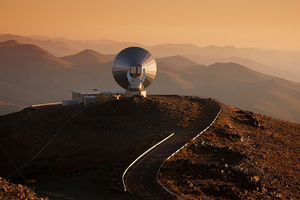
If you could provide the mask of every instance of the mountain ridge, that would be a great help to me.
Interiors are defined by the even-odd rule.
[[[9,68],[14,68],[20,70],[17,66],[30,67],[38,66],[44,69],[74,69],[70,66],[66,62],[58,58],[40,47],[33,44],[21,44],[11,39],[9,43],[14,45],[4,45],[8,42],[0,42],[0,54],[2,70]],[[49,61],[48,65],[44,61],[45,59]]]
[[[100,64],[112,61],[113,60],[109,57],[95,51],[90,49],[86,49],[76,54],[63,57],[60,58],[75,65],[83,66],[84,65],[91,65]]]
[[[170,94],[169,92],[180,94],[201,95],[218,99],[227,104],[238,107],[242,109],[251,110],[255,112],[265,114],[277,118],[296,122],[300,122],[300,106],[300,83],[294,82],[260,73],[238,64],[232,63],[216,63],[205,67],[200,66],[200,68],[194,67],[188,67],[172,70],[172,66],[161,66],[160,72],[157,79],[148,90],[151,92],[155,92],[163,94]],[[266,108],[262,110],[260,107]]]
[[[13,46],[22,44],[20,43],[15,40],[8,40],[4,42],[0,42],[0,45],[3,46]]]
[[[156,59],[157,66],[158,65],[161,63],[168,63],[170,65],[178,67],[185,67],[194,65],[198,65],[199,64],[183,56],[178,55],[174,55],[174,56],[165,57]]]
[[[74,53],[76,52],[76,50],[69,46],[68,46],[62,42],[58,41],[54,41],[50,39],[45,40],[39,39],[34,39],[29,37],[19,36],[21,35],[3,34],[5,35],[0,35],[0,42],[6,41],[9,40],[15,40],[22,44],[34,44],[41,47],[47,51],[48,51],[55,55],[56,56],[62,56]]]

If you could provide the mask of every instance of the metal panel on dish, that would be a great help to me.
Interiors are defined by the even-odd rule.
[[[116,57],[113,63],[112,70],[113,76],[116,81],[122,88],[127,89],[137,89],[133,87],[133,83],[139,84],[139,81],[143,90],[144,89],[147,88],[153,81],[156,75],[157,69],[155,60],[151,54],[146,50],[142,48],[138,47],[130,47],[121,51]]]

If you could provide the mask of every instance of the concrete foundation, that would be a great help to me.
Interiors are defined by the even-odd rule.
[[[127,90],[125,93],[125,97],[131,97],[135,95],[138,95],[146,97],[146,91],[144,90]]]

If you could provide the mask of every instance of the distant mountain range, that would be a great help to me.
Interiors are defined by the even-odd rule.
[[[295,122],[300,122],[300,83],[289,81],[284,79],[266,75],[250,69],[244,66],[234,63],[217,63],[207,66],[201,65],[189,66],[181,68],[179,67],[175,67],[164,62],[164,65],[159,66],[159,73],[157,78],[149,88],[148,91],[164,94],[176,94],[197,95],[201,95],[215,98],[226,104],[237,107],[275,117],[276,118],[283,119]]]
[[[153,54],[156,58],[169,57],[179,55],[191,59],[191,60],[200,64],[209,65],[218,62],[234,62],[248,67],[254,70],[271,75],[280,77],[298,82],[300,82],[300,52],[287,52],[279,51],[261,50],[250,48],[237,48],[233,46],[226,46],[222,47],[214,46],[201,47],[191,44],[173,44],[169,43],[152,46],[148,46],[132,42],[120,42],[109,40],[70,40],[63,38],[49,38],[37,36],[27,36],[27,37],[16,35],[4,34],[0,36],[0,43],[9,40],[15,40],[23,44],[34,44],[44,49],[54,55],[60,57],[72,55],[84,50],[87,49],[93,50],[106,55],[115,55],[123,49],[130,46],[137,46],[145,48]]]
[[[9,40],[15,40],[22,44],[34,44],[38,46],[39,46],[55,55],[67,55],[75,53],[77,50],[71,47],[60,41],[56,40],[47,39],[43,39],[39,38],[39,39],[27,37],[19,36],[20,35],[3,34],[5,35],[0,35],[0,42],[3,42]]]
[[[146,91],[150,94],[174,94],[206,96],[216,98],[229,105],[253,111],[289,121],[300,122],[300,83],[278,78],[270,72],[280,73],[279,69],[270,67],[248,58],[234,57],[234,52],[242,50],[232,47],[207,47],[209,51],[203,51],[201,55],[197,54],[199,47],[192,45],[179,45],[167,44],[146,48],[152,53],[158,55],[161,48],[169,53],[181,51],[181,54],[157,58],[158,72],[156,79]],[[120,43],[108,40],[92,41],[72,41],[78,45],[87,46],[110,46],[111,49],[105,52],[113,55],[105,55],[91,48],[78,51],[71,54],[58,57],[47,50],[32,43],[40,40],[36,37],[31,39],[31,44],[22,44],[26,38],[20,36],[21,40],[7,40],[0,43],[0,115],[16,111],[26,106],[38,103],[54,102],[72,98],[69,89],[77,90],[104,89],[119,89],[113,78],[111,70],[113,58],[118,48],[129,47],[124,44],[132,45],[128,43]],[[70,50],[75,51],[75,44],[70,48],[71,41],[60,39]],[[1,35],[0,42],[5,37],[16,37],[11,35]],[[212,52],[215,48],[225,52]],[[190,51],[195,51],[195,54],[185,55]],[[282,53],[290,56],[298,53]],[[53,40],[47,40],[49,44]],[[53,44],[59,44],[56,40]],[[255,50],[259,52],[264,53],[264,51]],[[224,57],[225,54],[232,57]]]
[[[0,113],[3,114],[15,111],[18,108],[34,104],[60,101],[63,99],[70,99],[69,89],[90,89],[90,87],[99,87],[101,82],[99,82],[103,70],[111,73],[111,63],[104,67],[108,69],[101,68],[104,61],[112,61],[110,57],[102,55],[96,52],[87,50],[75,56],[75,60],[73,61],[73,57],[66,57],[62,59],[55,56],[43,49],[33,44],[21,44],[13,40],[0,43],[0,95],[2,103]],[[113,86],[117,87],[116,83],[113,84],[105,83],[109,81],[103,79],[109,79],[106,74],[102,78],[105,87]],[[87,61],[88,67],[84,71],[78,70],[83,61]],[[76,56],[78,62],[82,57],[86,59],[76,63]],[[8,106],[17,108],[15,109],[7,109]],[[92,56],[96,59],[91,64]],[[96,69],[91,70],[95,66]]]

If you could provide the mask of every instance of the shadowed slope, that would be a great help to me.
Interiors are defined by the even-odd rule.
[[[110,101],[87,107],[82,105],[68,106],[47,106],[36,108],[27,108],[22,111],[4,116],[0,116],[1,145],[10,156],[16,165],[20,167],[29,160],[60,130],[50,144],[29,164],[20,170],[27,179],[35,178],[43,173],[53,181],[53,177],[58,176],[56,183],[43,188],[38,179],[36,186],[40,194],[51,195],[51,198],[60,199],[66,199],[66,195],[70,195],[75,199],[102,199],[119,199],[117,191],[122,191],[121,178],[124,171],[133,160],[146,150],[173,132],[179,132],[196,118],[200,112],[201,105],[191,100],[175,96],[167,97],[161,97],[148,98],[128,98],[116,101]],[[16,170],[12,163],[5,154],[0,153],[0,176],[6,177]],[[90,179],[82,183],[79,175],[89,175]],[[96,180],[92,190],[88,189],[91,180]],[[109,193],[109,198],[103,197],[100,192]],[[64,186],[62,179],[68,179],[68,184]],[[78,190],[78,184],[83,186],[85,190]],[[60,131],[61,126],[69,119],[68,123]],[[11,179],[19,178],[17,172]],[[77,113],[74,118],[69,118]]]

